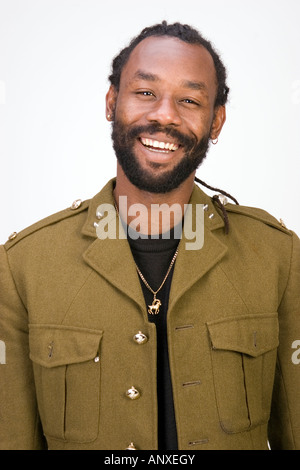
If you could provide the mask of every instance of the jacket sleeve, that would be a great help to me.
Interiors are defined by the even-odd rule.
[[[279,317],[279,344],[272,404],[272,410],[269,425],[269,441],[271,449],[280,450],[300,450],[300,239],[295,235],[293,235],[293,247],[290,268],[289,279],[278,311]]]
[[[5,248],[0,245],[0,450],[31,450],[44,448],[43,437],[40,426],[35,395],[35,389],[32,366],[29,356],[28,335],[28,321],[27,312],[19,296],[9,267]]]

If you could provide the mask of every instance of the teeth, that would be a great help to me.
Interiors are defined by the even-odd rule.
[[[142,144],[146,146],[164,150],[169,150],[174,151],[178,149],[178,145],[173,143],[159,141],[146,138],[141,138],[141,140]]]

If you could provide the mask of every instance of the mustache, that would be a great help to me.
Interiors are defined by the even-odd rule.
[[[176,140],[178,144],[185,148],[186,152],[192,151],[197,144],[197,140],[196,136],[188,136],[182,133],[176,129],[170,126],[163,126],[153,123],[146,126],[134,126],[129,130],[127,135],[129,139],[135,139],[140,135],[144,133],[152,135],[156,133],[163,133],[167,136],[171,137]]]

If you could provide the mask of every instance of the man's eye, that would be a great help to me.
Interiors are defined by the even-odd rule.
[[[139,95],[144,96],[154,96],[152,92],[148,91],[140,91],[136,93]]]
[[[198,103],[191,99],[187,99],[188,98],[181,100],[185,103],[189,104],[198,105]]]

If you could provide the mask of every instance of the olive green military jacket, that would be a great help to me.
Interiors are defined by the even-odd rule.
[[[125,449],[129,446],[141,449],[157,449],[156,331],[153,323],[148,322],[145,301],[127,239],[98,239],[95,228],[97,206],[103,203],[113,204],[112,181],[90,201],[79,203],[34,225],[13,237],[0,250],[0,341],[2,362],[0,366],[0,448],[5,449]],[[209,197],[195,186],[191,199],[191,204],[204,204],[204,244],[200,250],[188,250],[182,238],[175,266],[168,309],[168,344],[179,448],[192,451],[206,449],[267,449],[269,440],[271,449],[300,449],[300,243],[298,238],[264,211],[231,204],[225,206],[230,224],[229,233],[225,233],[222,213]],[[126,392],[133,387],[139,392],[136,400]]]

